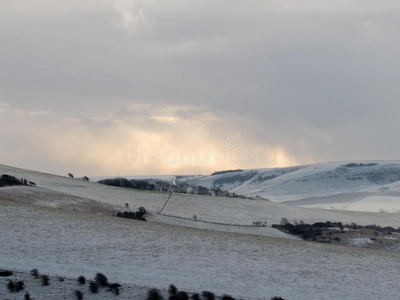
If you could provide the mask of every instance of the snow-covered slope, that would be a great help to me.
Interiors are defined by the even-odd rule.
[[[207,289],[219,294],[229,293],[236,297],[248,299],[268,299],[278,295],[288,299],[309,299],[310,295],[316,295],[320,299],[395,299],[400,292],[396,279],[400,274],[400,252],[353,248],[334,245],[311,243],[292,238],[270,227],[251,227],[252,221],[266,221],[268,225],[280,222],[282,217],[305,222],[332,221],[398,227],[400,223],[400,214],[341,211],[305,208],[258,200],[147,192],[111,187],[95,183],[0,165],[0,174],[8,174],[35,182],[37,187],[12,187],[0,188],[0,268],[5,268],[28,271],[33,268],[52,275],[75,277],[82,275],[89,277],[98,272],[106,273],[111,280],[124,283],[165,288],[172,283],[185,290],[199,292]],[[119,210],[125,209],[125,202],[133,209],[144,205],[150,212],[147,223],[109,216]],[[396,183],[384,187],[384,191],[396,197]],[[0,296],[10,298],[6,292],[0,292]],[[66,295],[60,295],[52,299],[63,299]]]
[[[285,217],[292,221],[316,222],[321,221],[340,221],[344,223],[354,222],[365,225],[372,224],[387,226],[398,227],[400,222],[400,214],[358,212],[304,208],[259,200],[191,195],[187,194],[175,194],[171,195],[167,193],[142,191],[107,186],[78,179],[74,179],[0,165],[0,174],[7,174],[21,178],[25,178],[36,183],[37,188],[23,187],[0,188],[0,198],[31,203],[37,205],[96,212],[101,210],[111,215],[117,211],[125,210],[125,204],[128,203],[130,208],[134,210],[143,205],[154,217],[154,221],[178,224],[174,222],[184,223],[188,227],[192,226],[197,227],[203,222],[210,222],[215,223],[215,230],[225,231],[225,226],[231,226],[227,231],[231,231],[236,225],[249,226],[255,221],[264,221],[268,224],[279,223],[281,218]],[[174,217],[175,221],[167,221],[166,216]],[[265,235],[275,234],[270,232],[266,232]],[[270,228],[264,228],[265,232]]]
[[[210,189],[217,188],[241,195],[252,197],[259,196],[274,202],[300,206],[347,210],[378,212],[376,211],[395,212],[400,211],[400,161],[353,161],[349,162],[333,162],[282,168],[240,170],[224,172],[218,174],[210,175],[180,176],[149,177],[145,178],[155,180],[161,179],[173,184],[179,184],[184,183],[206,187]],[[126,177],[129,178],[142,179],[145,177]]]
[[[234,193],[251,197],[260,196],[274,202],[287,202],[288,204],[340,209],[375,211],[383,210],[391,212],[400,210],[400,161],[356,161],[354,162],[334,162],[283,168],[245,170],[216,175],[202,176],[186,176],[178,178],[177,183],[184,182],[195,185],[200,185],[210,188],[217,187]]]
[[[400,252],[356,248],[250,235],[221,232],[131,220],[60,209],[42,207],[0,200],[0,267],[28,271],[34,267],[44,274],[73,277],[83,275],[88,279],[98,272],[104,273],[111,281],[150,287],[166,288],[172,283],[185,290],[198,292],[208,290],[220,295],[227,293],[241,299],[269,299],[274,296],[281,296],[286,299],[310,299],[310,295],[319,299],[397,299],[400,291],[397,279],[400,275]],[[52,299],[72,299],[70,294],[52,295]],[[6,286],[0,286],[5,299],[15,296],[4,292]],[[35,299],[47,299],[45,293]],[[131,299],[138,299],[133,293]]]

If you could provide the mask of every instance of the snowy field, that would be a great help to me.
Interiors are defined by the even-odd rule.
[[[322,221],[340,221],[344,223],[373,224],[396,227],[400,225],[400,213],[378,213],[306,208],[263,201],[230,198],[147,192],[111,187],[90,182],[4,166],[0,165],[0,173],[25,178],[36,183],[38,187],[8,187],[0,189],[0,268],[27,271],[35,268],[52,276],[65,276],[72,279],[80,275],[90,278],[98,272],[106,274],[110,281],[123,283],[130,295],[137,290],[139,296],[132,299],[143,299],[145,287],[156,287],[164,290],[172,283],[189,292],[199,292],[209,290],[221,295],[226,293],[247,299],[269,299],[274,296],[281,296],[287,299],[309,299],[311,295],[320,299],[397,299],[400,291],[397,282],[400,272],[400,252],[305,242],[269,227],[251,227],[254,221],[265,221],[269,225],[280,222],[281,217],[310,223]],[[145,216],[150,222],[143,222],[113,217],[116,212],[125,209],[125,202],[133,210],[143,205],[150,213]],[[8,293],[3,279],[0,288],[0,299],[15,299]],[[63,296],[52,296],[52,299],[70,299],[72,284],[62,291]],[[396,185],[393,184],[383,191],[392,197],[397,197]],[[368,241],[364,239],[353,240],[354,246],[364,246]]]
[[[0,201],[0,229],[1,236],[0,253],[0,267],[21,270],[39,269],[43,273],[74,278],[82,274],[89,278],[99,271],[106,274],[110,281],[133,285],[166,288],[172,283],[185,290],[199,292],[209,289],[217,294],[229,293],[234,296],[249,299],[268,299],[276,294],[288,299],[310,299],[310,295],[319,299],[396,299],[400,291],[397,278],[400,274],[400,253],[321,244],[277,238],[221,232],[131,220],[59,209],[34,206],[8,201]],[[5,286],[2,291],[4,297]]]

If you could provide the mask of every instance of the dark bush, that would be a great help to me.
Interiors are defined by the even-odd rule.
[[[200,295],[197,293],[196,293],[192,295],[191,298],[193,300],[200,300]]]
[[[79,284],[83,285],[84,284],[86,283],[86,278],[83,276],[79,276],[78,279]]]
[[[177,295],[180,300],[189,300],[189,296],[187,292],[183,291],[179,291]]]
[[[132,219],[137,220],[146,221],[146,218],[145,220],[144,216],[146,213],[146,211],[144,207],[140,207],[138,211],[134,212],[129,211],[119,212],[118,212],[116,216],[119,217]]]
[[[168,291],[170,295],[176,295],[178,291],[177,287],[175,285],[171,284],[169,287]]]
[[[275,297],[271,298],[271,300],[286,300],[284,298],[280,297]]]
[[[83,299],[83,293],[79,290],[75,290],[74,295],[75,293],[76,299],[81,300]]]
[[[32,300],[29,293],[27,291],[24,296],[24,300]]]
[[[42,286],[48,286],[49,284],[49,276],[47,275],[42,275],[41,278]]]
[[[7,287],[10,292],[19,292],[23,290],[24,288],[24,282],[22,281],[15,281],[9,280],[7,284]]]
[[[90,292],[95,294],[98,293],[99,289],[98,284],[97,286],[96,282],[90,281],[89,286],[89,290]]]
[[[64,282],[65,279],[62,277],[58,277],[59,282]]]
[[[164,299],[159,290],[155,288],[153,288],[148,291],[147,300],[162,300]]]
[[[8,270],[0,270],[0,276],[3,277],[7,277],[13,275],[13,272],[12,272]]]
[[[39,277],[39,273],[37,269],[32,269],[30,272],[31,275],[37,279]]]
[[[94,279],[98,286],[103,287],[109,286],[108,285],[108,281],[107,277],[103,274],[101,273],[97,273]]]
[[[117,283],[112,283],[114,284],[108,284],[108,290],[106,291],[112,291],[115,295],[119,295],[120,293],[120,289],[118,289],[122,286],[121,285]]]
[[[23,281],[19,281],[15,283],[15,291],[18,292],[22,291],[24,288],[24,283]]]
[[[11,280],[9,280],[7,284],[7,287],[10,292],[15,292],[15,283]]]
[[[234,298],[230,295],[225,294],[225,295],[222,296],[222,300],[235,300],[235,298]]]
[[[203,291],[202,294],[204,300],[215,300],[215,294],[209,291]]]
[[[4,174],[0,176],[0,187],[11,186],[25,185],[24,184],[24,179],[21,179],[21,180],[13,176],[5,174]]]
[[[114,294],[115,295],[120,295],[120,291],[119,287],[116,287],[112,289],[112,291]]]
[[[144,215],[148,212],[146,211],[145,207],[141,206],[142,207],[139,207],[138,211]]]

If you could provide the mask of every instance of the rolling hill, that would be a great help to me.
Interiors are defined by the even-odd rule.
[[[210,188],[220,188],[241,195],[252,197],[260,196],[273,202],[308,207],[332,208],[345,210],[379,212],[377,211],[396,212],[400,211],[400,161],[354,161],[352,162],[334,162],[283,168],[239,170],[223,172],[217,172],[213,175],[181,176],[176,176],[176,184],[186,183],[192,185],[198,185]],[[168,182],[172,182],[170,177]]]
[[[400,223],[400,215],[396,213],[359,212],[298,207],[284,204],[258,200],[150,192],[106,186],[91,182],[0,165],[0,173],[26,179],[36,183],[36,187],[18,186],[0,188],[0,267],[28,272],[32,267],[54,276],[66,276],[72,278],[83,275],[88,278],[97,272],[105,273],[112,281],[116,281],[128,286],[167,288],[171,282],[190,292],[212,291],[220,295],[228,293],[238,298],[249,299],[269,299],[273,296],[281,296],[287,299],[309,299],[311,294],[320,299],[369,299],[382,298],[395,299],[400,292],[397,282],[400,271],[399,258],[400,252],[306,242],[270,227],[251,227],[252,221],[265,221],[269,225],[280,222],[281,218],[285,217],[292,221],[303,220],[310,223],[326,220],[397,227]],[[114,217],[117,211],[124,210],[126,202],[132,210],[144,205],[149,212],[145,222]],[[144,299],[134,295],[134,289],[125,288],[131,295],[123,294],[120,299]],[[5,282],[0,278],[3,287],[0,291],[0,297],[11,298],[5,288]],[[53,295],[53,299],[64,299],[66,294]],[[31,294],[38,299],[46,298],[39,294]],[[33,290],[38,293],[43,290]]]

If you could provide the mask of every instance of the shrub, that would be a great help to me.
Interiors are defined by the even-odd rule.
[[[273,300],[285,300],[285,299],[281,297],[275,297],[277,296],[274,297],[270,299]]]
[[[24,300],[32,300],[29,293],[27,291],[24,296]]]
[[[178,291],[177,287],[175,285],[171,284],[169,287],[168,291],[170,295],[176,295]]]
[[[147,213],[146,209],[142,206],[140,207],[139,207],[138,211],[142,213],[143,215]]]
[[[7,287],[10,292],[19,292],[23,290],[24,288],[24,282],[22,281],[15,281],[9,280],[7,284]]]
[[[12,272],[8,270],[0,270],[0,276],[3,277],[7,277],[13,275],[13,272]]]
[[[78,279],[79,284],[83,285],[84,284],[86,283],[86,278],[83,276],[79,276]]]
[[[30,272],[31,275],[37,279],[39,277],[39,273],[37,269],[32,269]]]
[[[19,281],[15,283],[15,291],[18,292],[22,291],[24,288],[24,283],[23,281]]]
[[[112,283],[114,284],[108,284],[109,289],[108,290],[108,291],[112,291],[115,295],[119,295],[120,294],[120,290],[118,289],[122,286],[121,285],[117,283]]]
[[[105,275],[101,273],[97,273],[94,279],[98,286],[104,287],[108,286],[108,280],[106,276]]]
[[[42,275],[41,278],[42,286],[48,286],[49,284],[49,276],[47,275]]]
[[[203,290],[202,295],[205,300],[215,300],[215,294],[209,291],[204,291]]]
[[[198,293],[196,293],[192,295],[191,298],[193,300],[200,300],[200,297]]]
[[[230,295],[225,294],[225,295],[222,296],[222,300],[235,300],[235,298],[234,298]]]
[[[153,288],[148,291],[147,300],[162,300],[164,299],[159,290],[155,288]]]
[[[15,290],[15,283],[11,280],[9,280],[7,284],[7,287],[10,292],[14,292]]]
[[[81,300],[83,299],[83,293],[79,290],[75,290],[74,295],[75,293],[76,299]]]
[[[60,282],[64,282],[64,278],[62,277],[58,277],[58,279]]]
[[[180,300],[189,300],[189,296],[187,292],[183,291],[179,291],[177,295]]]
[[[95,283],[97,282],[90,281],[89,288],[90,292],[95,294],[98,293],[99,289],[97,284]]]
[[[116,287],[112,289],[112,290],[115,296],[116,295],[120,295],[120,291],[119,287]]]

